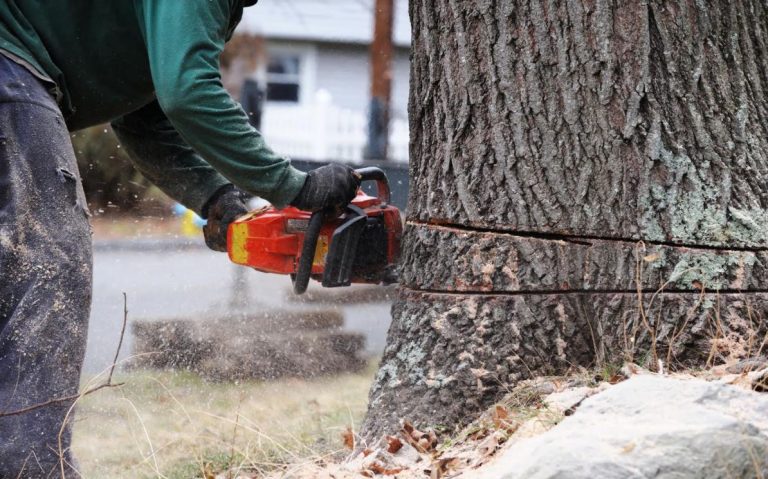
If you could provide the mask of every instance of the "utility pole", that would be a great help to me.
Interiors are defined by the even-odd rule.
[[[393,42],[394,0],[374,0],[375,4],[374,13],[374,33],[370,51],[371,75],[371,98],[369,109],[368,143],[364,153],[365,160],[386,160],[388,156],[388,147],[393,55],[394,51]]]

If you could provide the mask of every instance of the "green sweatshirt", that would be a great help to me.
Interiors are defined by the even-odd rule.
[[[0,51],[33,70],[36,75],[48,81],[71,131],[109,121],[139,170],[174,199],[199,213],[205,203],[217,189],[230,182],[281,207],[293,200],[303,185],[306,176],[268,148],[259,132],[249,125],[246,114],[223,88],[219,70],[219,55],[241,17],[244,4],[253,4],[255,0],[1,0],[0,5]]]

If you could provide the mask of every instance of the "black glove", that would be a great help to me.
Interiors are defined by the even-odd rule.
[[[206,245],[214,251],[227,252],[227,233],[229,225],[236,219],[248,212],[243,195],[235,186],[230,184],[222,187],[211,197],[203,208],[202,213],[207,219],[207,224],[203,227],[203,231]]]
[[[337,164],[331,164],[309,171],[305,184],[295,199],[291,202],[292,206],[305,211],[314,211],[330,209],[340,209],[347,205],[355,196],[360,184],[360,176],[351,168],[345,165]]]

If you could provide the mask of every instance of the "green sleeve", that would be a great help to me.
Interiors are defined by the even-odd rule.
[[[279,208],[285,206],[297,196],[307,176],[291,166],[288,160],[275,154],[266,144],[260,133],[249,124],[247,116],[223,87],[219,70],[219,56],[224,46],[233,12],[240,0],[143,0],[138,10],[148,51],[150,67],[156,95],[160,106],[175,129],[187,143],[221,174],[243,190],[266,199]]]
[[[202,216],[202,208],[210,197],[220,188],[230,182],[218,173],[185,143],[166,117],[156,101],[111,123],[119,140],[128,153],[135,167],[148,179],[169,196]]]

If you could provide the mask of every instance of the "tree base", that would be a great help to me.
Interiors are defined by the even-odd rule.
[[[370,394],[369,412],[362,429],[364,437],[374,438],[396,429],[401,419],[408,419],[418,427],[454,430],[467,424],[479,412],[490,406],[519,381],[540,375],[563,374],[580,367],[600,367],[633,361],[653,368],[677,369],[724,361],[730,357],[746,357],[758,354],[766,332],[765,318],[768,314],[768,293],[723,294],[671,293],[646,294],[610,293],[496,294],[452,294],[420,292],[403,289],[393,309],[393,321],[379,371]]]

